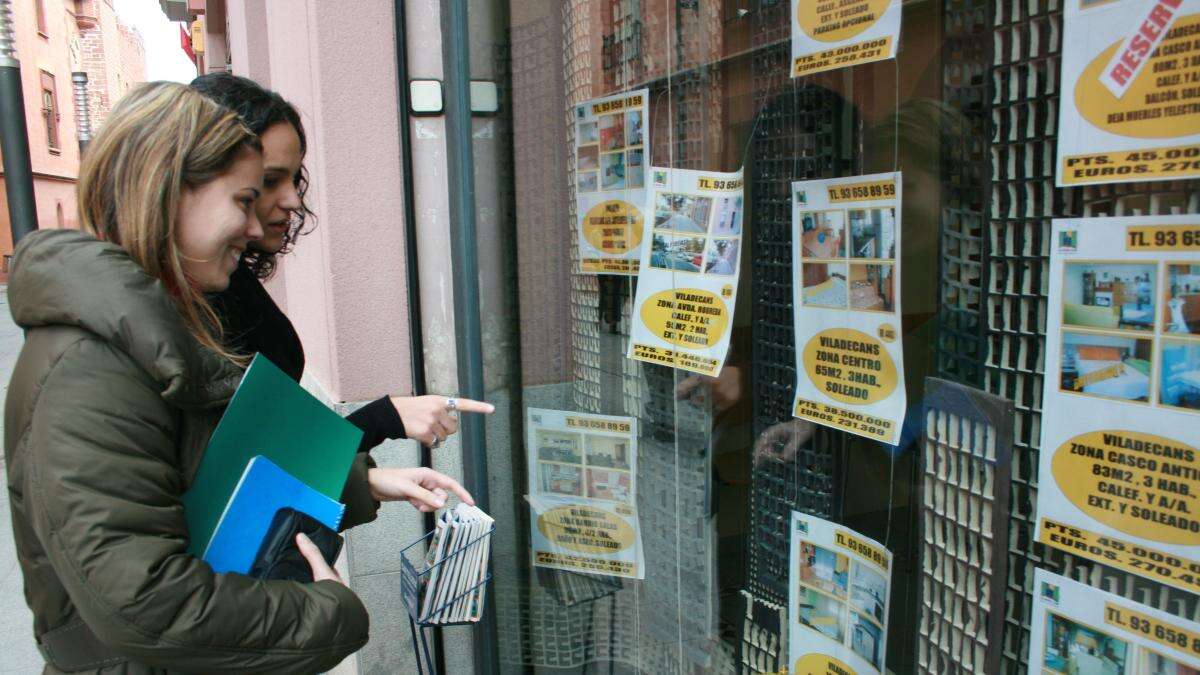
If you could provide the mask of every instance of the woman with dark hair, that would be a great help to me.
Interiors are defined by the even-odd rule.
[[[263,143],[264,167],[263,190],[255,207],[264,235],[247,249],[226,290],[213,301],[225,327],[226,339],[234,349],[244,354],[261,353],[298,382],[306,365],[302,343],[292,324],[261,284],[275,271],[278,256],[287,254],[315,217],[305,201],[309,180],[303,163],[307,150],[307,140],[298,111],[277,93],[265,89],[251,80],[222,72],[197,77],[189,86],[210,99],[236,112],[249,129],[258,134]],[[377,469],[367,452],[385,439],[410,438],[435,448],[459,427],[454,412],[493,413],[493,405],[474,401],[433,395],[416,397],[384,395],[346,418],[365,432],[343,499],[348,504],[346,528],[372,519],[379,500],[406,499],[424,511],[444,501],[445,489],[454,489],[442,475],[427,469]],[[352,485],[361,485],[368,482],[374,509],[361,491],[352,490]]]

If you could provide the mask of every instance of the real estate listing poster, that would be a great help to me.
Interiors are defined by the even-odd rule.
[[[710,376],[718,375],[727,355],[738,284],[738,271],[742,245],[743,185],[742,172],[724,173],[653,167],[649,198],[653,221],[643,245],[628,356],[632,359],[661,364]]]
[[[898,440],[906,409],[900,301],[901,173],[882,174],[793,183],[793,297],[797,379],[793,416],[894,445]]]
[[[1143,675],[1187,675],[1196,673],[1200,667],[1200,624],[1152,608],[1042,569],[1035,570],[1030,640],[1029,672],[1068,675],[1082,674]]]
[[[900,32],[902,5],[901,0],[791,0],[792,34],[792,78],[824,71],[895,58]]]
[[[645,170],[649,147],[647,106],[648,90],[642,89],[585,102],[576,106],[576,144],[575,151],[577,224],[580,265],[582,273],[636,275],[641,242],[644,233]]]
[[[1200,592],[1200,362],[1200,216],[1055,219],[1051,240],[1038,500],[1038,539],[1048,545],[1192,592]]]
[[[531,539],[535,566],[602,575],[642,579],[645,572],[636,496],[637,420],[632,417],[620,417],[544,409],[528,408],[526,419]]]
[[[792,511],[789,574],[789,662],[794,667],[789,672],[800,674],[852,673],[858,675],[883,673],[887,643],[892,554],[881,544],[835,523],[799,512]]]
[[[1058,148],[1057,185],[1062,186],[1200,177],[1200,0],[1067,0],[1065,8]]]

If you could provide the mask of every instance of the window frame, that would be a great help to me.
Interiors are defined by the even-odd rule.
[[[48,149],[52,154],[60,154],[62,150],[60,127],[61,115],[58,104],[56,80],[53,74],[42,70],[40,76],[41,111],[46,133],[45,138]]]
[[[44,38],[48,38],[48,25],[45,7],[45,0],[32,0],[35,11],[36,28],[38,35]]]

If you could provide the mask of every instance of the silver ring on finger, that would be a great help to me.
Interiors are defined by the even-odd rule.
[[[433,442],[430,446],[432,449],[436,449],[440,447],[443,441],[443,439],[441,436],[435,435],[435,438]]]
[[[456,397],[448,397],[446,400],[445,409],[447,412],[452,413],[456,412],[457,410],[458,401]]]

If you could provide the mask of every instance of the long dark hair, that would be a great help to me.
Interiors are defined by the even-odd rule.
[[[298,111],[279,94],[264,88],[252,80],[226,73],[212,73],[196,77],[189,86],[206,97],[234,111],[251,131],[260,136],[275,123],[286,122],[293,127],[299,138],[302,162],[307,152],[306,136]],[[277,255],[287,254],[298,237],[311,231],[305,229],[305,224],[315,222],[315,215],[309,208],[305,197],[309,184],[307,171],[303,163],[293,179],[300,201],[300,208],[292,212],[282,248],[274,254],[249,248],[242,259],[259,279],[268,278],[275,271]]]

